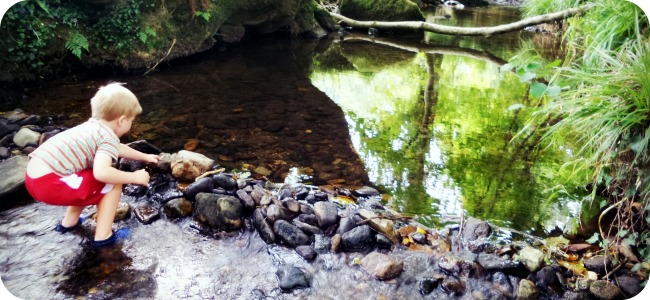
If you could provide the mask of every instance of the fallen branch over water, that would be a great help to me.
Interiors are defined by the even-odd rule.
[[[546,23],[562,20],[583,13],[592,7],[591,3],[582,6],[561,11],[527,18],[516,22],[490,27],[463,27],[449,26],[418,21],[401,21],[397,22],[375,21],[360,21],[349,18],[342,15],[330,12],[330,15],[336,19],[346,22],[349,26],[362,28],[393,29],[420,30],[443,34],[462,36],[490,36],[520,30],[526,27]]]

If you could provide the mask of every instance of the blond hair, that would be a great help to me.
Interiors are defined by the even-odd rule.
[[[100,88],[91,101],[92,118],[101,119],[108,121],[112,121],[122,116],[130,117],[134,117],[138,115],[142,112],[142,108],[139,103],[137,97],[129,90],[123,86],[123,83],[116,83],[114,82]]]

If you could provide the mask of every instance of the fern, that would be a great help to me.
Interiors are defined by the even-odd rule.
[[[69,36],[64,46],[69,50],[76,56],[81,59],[82,49],[89,50],[88,47],[89,46],[87,38],[84,35],[77,31],[73,31],[75,32],[70,32]]]

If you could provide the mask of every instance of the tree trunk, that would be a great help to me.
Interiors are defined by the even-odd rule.
[[[443,25],[417,21],[386,22],[380,21],[357,21],[335,13],[330,13],[334,18],[346,22],[349,26],[362,28],[393,29],[421,30],[443,34],[463,36],[490,36],[520,30],[529,26],[545,23],[561,20],[569,17],[581,14],[592,7],[591,3],[582,6],[561,11],[527,18],[516,22],[490,27],[460,27]]]

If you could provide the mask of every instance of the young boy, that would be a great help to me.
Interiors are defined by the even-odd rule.
[[[144,170],[129,172],[120,171],[112,166],[120,157],[154,163],[159,160],[158,155],[145,154],[120,143],[119,138],[130,130],[134,118],[143,110],[134,94],[119,83],[112,83],[100,88],[91,101],[92,118],[84,123],[56,135],[48,140],[29,155],[30,159],[26,171],[25,186],[34,199],[52,205],[64,205],[68,207],[63,219],[54,230],[65,233],[80,225],[83,219],[79,216],[86,205],[97,205],[97,222],[94,240],[90,243],[94,247],[107,246],[126,236],[129,231],[125,229],[112,232],[112,226],[121,194],[123,184],[133,184],[148,185],[150,175]]]

